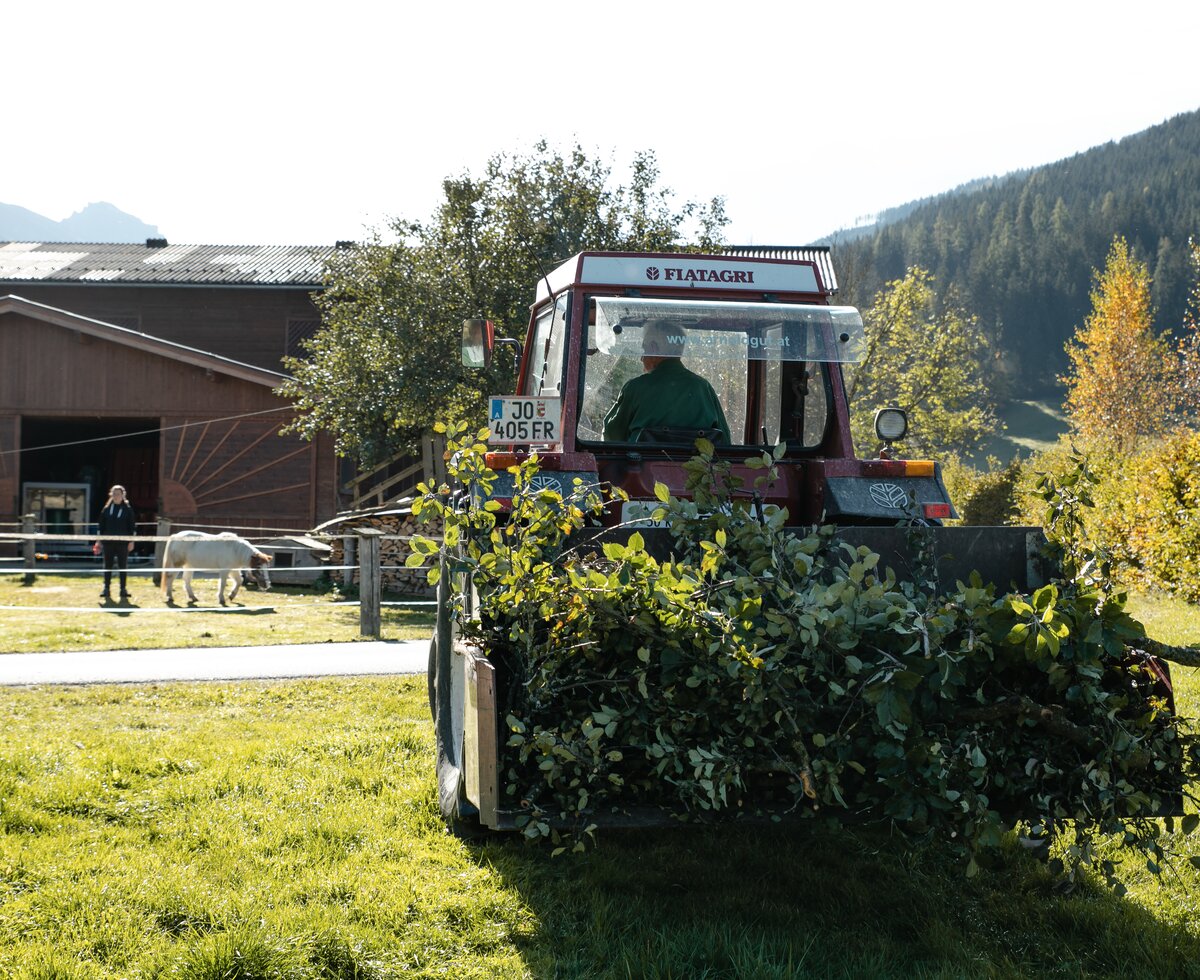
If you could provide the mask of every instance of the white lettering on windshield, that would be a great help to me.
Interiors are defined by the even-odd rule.
[[[686,343],[693,347],[702,346],[741,346],[756,349],[782,349],[791,347],[791,336],[785,336],[776,338],[752,336],[745,334],[706,332],[702,334],[693,333],[689,335],[668,335],[669,343],[681,346]]]

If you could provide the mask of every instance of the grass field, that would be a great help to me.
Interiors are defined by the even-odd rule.
[[[136,978],[339,980],[404,977],[719,978],[1200,977],[1199,876],[1184,863],[1159,882],[1134,867],[1127,870],[1130,893],[1122,899],[1097,886],[1062,894],[1044,867],[1013,846],[974,880],[943,846],[917,847],[894,835],[848,831],[811,820],[791,828],[749,826],[603,834],[594,853],[551,859],[548,850],[505,837],[469,843],[447,835],[435,813],[432,733],[421,678],[10,689],[0,711],[0,976],[17,980]],[[1146,598],[1145,609],[1162,618],[1157,636],[1167,642],[1194,642],[1200,626],[1195,613]],[[1200,680],[1192,670],[1175,669],[1180,708],[1195,717],[1200,706]]]
[[[997,415],[1005,426],[1004,431],[988,440],[973,457],[979,465],[984,463],[990,455],[1006,463],[1017,455],[1025,457],[1053,446],[1060,435],[1069,430],[1060,402],[1045,400],[1017,400],[1001,405]]]
[[[267,593],[245,588],[225,610],[217,604],[215,579],[198,579],[193,586],[200,602],[190,609],[180,582],[175,587],[176,608],[169,607],[148,577],[130,577],[131,601],[118,605],[99,600],[99,577],[38,574],[33,584],[24,586],[22,575],[0,575],[0,654],[47,651],[202,647],[350,641],[360,638],[359,609],[334,590],[320,594],[295,586],[276,586]],[[381,612],[383,639],[413,639],[430,636],[434,617],[430,606],[384,606]]]
[[[420,678],[16,690],[6,697],[0,754],[0,975],[18,980],[117,977],[249,978],[532,977],[1188,977],[1200,971],[1200,933],[1195,924],[1197,879],[1190,870],[1160,886],[1135,872],[1124,900],[1095,887],[1062,896],[1042,866],[1012,847],[986,874],[969,881],[946,850],[908,847],[899,837],[843,831],[813,822],[789,829],[750,827],[603,834],[595,852],[562,859],[508,837],[469,844],[446,834],[436,815],[430,727]]]
[[[1200,646],[1200,608],[1181,599],[1130,593],[1126,609],[1145,626],[1147,635],[1164,642],[1185,646]]]

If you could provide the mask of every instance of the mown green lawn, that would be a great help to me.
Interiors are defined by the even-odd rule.
[[[1125,608],[1145,626],[1147,635],[1160,641],[1185,646],[1200,646],[1200,607],[1181,599],[1130,593]]]
[[[244,588],[224,610],[218,605],[216,579],[198,577],[193,584],[199,603],[189,608],[181,582],[175,582],[175,608],[169,607],[149,577],[130,577],[131,600],[121,605],[100,600],[98,577],[38,574],[32,584],[24,585],[22,575],[0,575],[0,653],[233,646],[350,641],[360,639],[360,610],[336,590],[316,591],[295,586],[277,586],[266,592]],[[416,639],[430,636],[434,617],[428,605],[384,606],[380,613],[383,639]],[[401,600],[395,596],[384,596],[385,600]]]
[[[446,834],[435,811],[432,732],[421,677],[8,689],[0,702],[0,976],[8,978],[217,978],[566,977],[885,977],[1200,977],[1200,875],[1181,862],[1159,882],[1142,869],[1126,868],[1130,893],[1122,899],[1096,885],[1063,894],[1043,866],[1013,846],[972,880],[948,848],[915,846],[897,834],[845,830],[813,820],[787,828],[742,825],[652,832],[603,832],[593,853],[550,859],[549,850],[506,837],[468,843]],[[1174,670],[1181,708],[1194,716],[1200,703],[1200,677],[1190,669]],[[1181,644],[1198,625],[1193,615],[1155,635]],[[1200,853],[1200,838],[1179,843]]]

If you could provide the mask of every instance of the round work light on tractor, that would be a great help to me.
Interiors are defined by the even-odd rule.
[[[874,425],[877,436],[886,445],[881,455],[889,455],[892,443],[900,440],[906,435],[908,427],[907,415],[901,408],[890,407],[877,410],[874,420]]]

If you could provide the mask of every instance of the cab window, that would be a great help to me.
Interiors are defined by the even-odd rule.
[[[563,294],[552,307],[544,311],[536,320],[532,344],[528,352],[529,368],[520,393],[527,396],[557,396],[561,394],[568,301],[568,294]]]
[[[671,322],[674,338],[682,344],[680,364],[709,382],[722,406],[733,446],[773,446],[782,441],[794,448],[813,450],[823,443],[831,416],[830,362],[849,362],[861,356],[861,319],[852,308],[596,297],[589,302],[589,325],[577,435],[581,442],[604,442],[604,420],[627,382],[642,375],[646,324]]]

